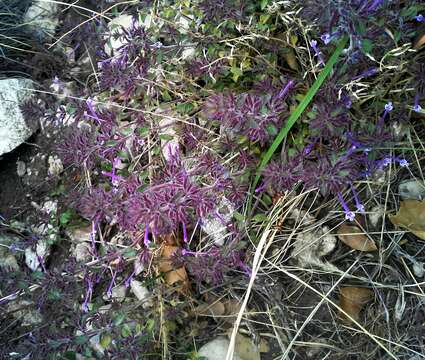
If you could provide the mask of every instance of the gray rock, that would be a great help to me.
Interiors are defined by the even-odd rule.
[[[54,1],[38,0],[33,0],[32,5],[28,9],[25,15],[24,20],[27,25],[33,30],[35,34],[39,39],[44,40],[49,40],[54,36],[55,30],[59,22],[58,11],[58,5]]]
[[[5,79],[0,81],[0,155],[11,151],[28,139],[32,135],[33,130],[27,126],[22,113],[19,107],[19,105],[29,99],[32,95],[33,84],[31,80],[27,79]]]

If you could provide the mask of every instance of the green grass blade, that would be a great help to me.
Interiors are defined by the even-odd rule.
[[[271,146],[263,156],[262,160],[257,170],[256,175],[251,190],[248,202],[248,210],[251,209],[252,198],[261,176],[263,170],[270,160],[276,150],[283,140],[287,135],[289,131],[304,111],[331,72],[340,55],[345,47],[348,40],[348,36],[344,36],[339,42],[335,50],[316,80],[307,93],[305,97],[290,116],[287,122],[276,137]]]

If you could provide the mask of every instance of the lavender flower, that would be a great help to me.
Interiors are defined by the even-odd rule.
[[[319,63],[324,66],[325,64],[325,62],[321,52],[317,45],[317,41],[315,40],[311,40],[310,42],[310,46],[311,46],[314,52],[316,57],[319,59]]]
[[[333,34],[326,33],[322,35],[321,34],[321,39],[324,43],[325,45],[329,44],[329,43],[340,35],[341,34],[337,31],[335,32],[331,33]]]
[[[425,22],[425,17],[421,14],[417,14],[419,15],[415,16],[415,19],[419,22]]]

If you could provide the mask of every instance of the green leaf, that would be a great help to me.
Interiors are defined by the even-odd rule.
[[[253,221],[258,222],[262,222],[267,220],[268,218],[267,214],[259,213],[255,215],[252,219]]]
[[[82,345],[88,342],[88,337],[84,335],[79,335],[81,336],[77,336],[74,340],[74,342],[78,345]]]
[[[112,341],[112,336],[109,334],[102,334],[101,338],[100,339],[100,344],[104,349],[108,349]]]
[[[250,195],[248,201],[248,209],[251,209],[253,193],[256,188],[261,177],[262,172],[285,137],[286,137],[290,130],[310,103],[318,91],[325,80],[329,75],[342,52],[348,40],[348,36],[344,36],[339,42],[336,49],[315,81],[303,99],[289,117],[284,127],[282,128],[270,147],[263,155],[261,162],[257,169],[256,175],[252,185]]]
[[[364,39],[362,42],[362,48],[365,53],[370,53],[372,51],[373,47],[373,42],[369,39]]]
[[[121,334],[123,338],[128,337],[132,335],[132,333],[131,329],[128,324],[124,324],[121,329]]]
[[[234,211],[233,215],[236,220],[240,222],[246,221],[245,220],[245,219],[244,215],[236,211]]]
[[[63,354],[63,358],[69,360],[75,360],[77,359],[76,354],[74,351],[67,351]]]
[[[231,68],[232,78],[234,82],[237,82],[241,75],[242,77],[243,73],[243,71],[238,67],[234,66]]]
[[[136,250],[131,248],[128,248],[124,250],[123,254],[122,254],[124,258],[128,258],[135,257],[137,254]]]
[[[124,321],[126,316],[125,315],[124,313],[120,312],[114,317],[113,321],[114,325],[118,326],[119,325]]]
[[[57,289],[50,289],[47,296],[48,300],[55,301],[60,300],[62,296],[61,292]]]
[[[170,135],[166,134],[162,134],[158,137],[162,140],[165,141],[170,141],[174,139],[174,137]]]
[[[61,213],[59,219],[60,225],[64,226],[69,223],[72,217],[72,211],[71,209],[67,209],[66,211]]]
[[[270,0],[261,0],[260,6],[261,10],[264,10],[267,6],[268,5]]]

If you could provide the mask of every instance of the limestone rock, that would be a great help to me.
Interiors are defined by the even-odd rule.
[[[24,20],[28,25],[34,32],[36,36],[42,40],[49,40],[54,36],[55,30],[59,22],[58,12],[58,5],[54,1],[38,0],[33,0],[32,5],[28,9],[25,15]]]
[[[32,94],[33,84],[31,80],[27,79],[19,79],[8,79],[0,80],[0,155],[11,151],[24,142],[32,135],[33,131],[26,123],[22,112],[18,106],[30,98]]]

